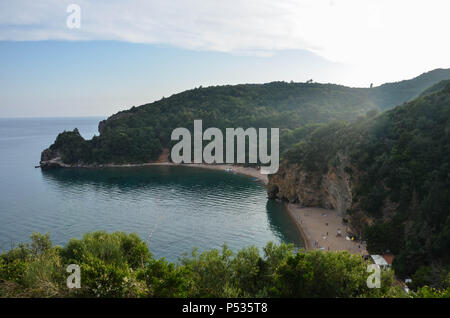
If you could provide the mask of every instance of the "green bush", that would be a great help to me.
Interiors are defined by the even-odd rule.
[[[268,242],[261,255],[256,247],[246,247],[234,254],[225,244],[221,250],[212,250],[199,253],[195,250],[181,259],[179,263],[170,263],[164,259],[154,260],[143,242],[136,234],[96,232],[84,234],[83,239],[73,239],[64,247],[53,246],[47,235],[33,234],[31,244],[22,244],[16,248],[0,255],[0,296],[5,297],[405,297],[406,295],[396,284],[393,271],[381,271],[381,288],[369,289],[366,284],[367,276],[367,264],[359,255],[352,255],[347,252],[293,251],[293,246],[284,244],[278,245]],[[81,288],[69,290],[66,286],[66,280],[69,274],[65,271],[67,264],[79,264],[81,272]],[[448,294],[448,287],[440,290],[420,288],[412,297],[442,297]]]
[[[150,260],[151,255],[145,243],[134,233],[128,235],[122,232],[115,232],[110,234],[102,231],[85,234],[81,240],[73,239],[62,249],[61,254],[66,263],[71,263],[80,264],[88,260],[90,262],[94,259],[99,259],[107,264],[111,264],[117,266],[126,266],[134,270],[145,265]]]
[[[144,270],[140,271],[137,276],[139,280],[144,281],[148,289],[148,293],[146,296],[163,298],[174,297],[188,297],[191,288],[190,284],[191,282],[190,277],[191,273],[186,270],[186,268],[168,262],[164,259],[154,260],[152,259]]]

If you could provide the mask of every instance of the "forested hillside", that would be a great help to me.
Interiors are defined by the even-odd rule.
[[[122,163],[142,163],[157,159],[163,149],[171,147],[170,134],[175,127],[182,127],[192,129],[194,119],[203,119],[203,127],[216,127],[220,128],[233,127],[280,127],[281,151],[289,147],[293,141],[311,132],[318,124],[336,120],[344,120],[349,121],[363,117],[366,113],[393,107],[418,95],[427,87],[444,79],[450,78],[450,70],[436,70],[424,74],[414,79],[397,83],[392,83],[373,88],[352,88],[331,84],[274,82],[266,84],[247,84],[231,86],[221,86],[192,89],[155,102],[117,113],[99,124],[100,135],[88,141],[84,140],[77,131],[62,133],[42,158],[43,162],[59,156],[65,164]]]
[[[450,69],[436,69],[432,71],[424,73],[417,77],[410,80],[404,80],[399,82],[387,83],[372,89],[372,100],[379,106],[381,110],[389,109],[394,105],[398,105],[406,101],[412,100],[420,95],[424,90],[443,80],[450,79]]]
[[[291,165],[296,171],[309,174],[312,180],[316,180],[318,192],[321,183],[330,171],[345,171],[340,179],[349,180],[351,203],[343,213],[350,217],[355,233],[360,233],[363,239],[367,239],[369,251],[373,253],[393,252],[396,256],[394,263],[395,272],[403,276],[416,274],[415,280],[439,285],[447,278],[450,261],[450,81],[446,81],[445,85],[439,83],[440,90],[433,89],[434,93],[428,93],[410,102],[374,117],[369,117],[356,123],[335,122],[318,129],[287,152],[281,171],[287,170]],[[272,185],[297,188],[302,188],[302,184],[282,184],[282,176],[274,176]]]

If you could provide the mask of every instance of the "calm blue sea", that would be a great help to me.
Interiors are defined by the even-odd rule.
[[[46,172],[35,168],[39,161],[41,151],[52,143],[59,132],[77,127],[84,138],[90,138],[97,133],[97,124],[102,118],[49,118],[45,119],[0,119],[0,250],[7,250],[19,242],[28,241],[32,232],[50,233],[52,240],[55,244],[65,244],[71,237],[80,238],[85,232],[98,230],[136,232],[142,239],[147,241],[153,255],[175,261],[186,252],[190,253],[195,246],[201,250],[219,248],[225,243],[234,250],[250,245],[263,246],[269,241],[279,242],[290,242],[300,247],[304,244],[281,204],[267,201],[264,186],[248,177],[224,172],[182,167],[149,167],[135,168],[55,170]]]

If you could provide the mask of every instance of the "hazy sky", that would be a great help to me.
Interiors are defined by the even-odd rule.
[[[245,83],[259,83],[282,80],[330,82],[363,87],[410,78],[437,67],[450,68],[450,40],[448,42],[450,2],[446,0],[372,0],[256,0],[252,1],[216,0],[125,1],[109,0],[86,1],[82,0],[12,1],[0,0],[0,117],[110,115],[119,110],[153,101],[180,91],[198,86]],[[81,9],[81,28],[69,29],[66,24],[67,6],[72,3],[78,4]]]

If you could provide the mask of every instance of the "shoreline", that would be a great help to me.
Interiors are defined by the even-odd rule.
[[[58,160],[51,160],[44,163],[42,162],[40,163],[40,167],[52,167],[69,168],[84,168],[88,169],[103,168],[123,168],[134,167],[157,166],[179,166],[199,168],[204,169],[217,170],[227,172],[235,173],[255,178],[259,181],[266,185],[268,184],[268,175],[261,174],[258,168],[253,167],[236,165],[232,164],[217,164],[195,163],[186,164],[186,163],[179,164],[167,161],[135,164],[112,164],[90,165],[68,165],[63,163]]]
[[[169,162],[154,162],[156,163],[133,164],[129,164],[117,165],[113,164],[100,166],[103,167],[110,167],[114,168],[127,167],[155,166],[177,166],[197,168],[221,171],[235,173],[255,178],[262,182],[264,185],[268,185],[268,176],[260,173],[259,169],[252,167],[248,167],[230,164],[214,164],[196,163],[186,164],[184,163],[180,164]],[[226,170],[230,168],[232,170]]]
[[[205,169],[216,170],[235,173],[255,178],[259,181],[266,185],[268,184],[268,176],[260,173],[259,169],[252,167],[248,167],[229,164],[198,164],[192,163],[194,164],[172,164],[178,166],[185,166]],[[228,171],[226,169],[232,169]]]
[[[302,208],[296,204],[288,203],[285,207],[292,220],[296,225],[303,238],[306,250],[341,251],[346,250],[353,254],[367,255],[366,246],[360,242],[347,239],[347,231],[346,226],[342,221],[342,217],[334,210],[329,210],[321,208]]]
[[[292,212],[290,208],[287,206],[290,204],[283,203],[288,215],[289,215],[290,221],[294,223],[304,244],[304,249],[308,251],[308,250],[312,250],[312,246],[313,240],[312,242],[311,237],[306,234],[306,229],[301,226],[297,221],[295,216]]]

